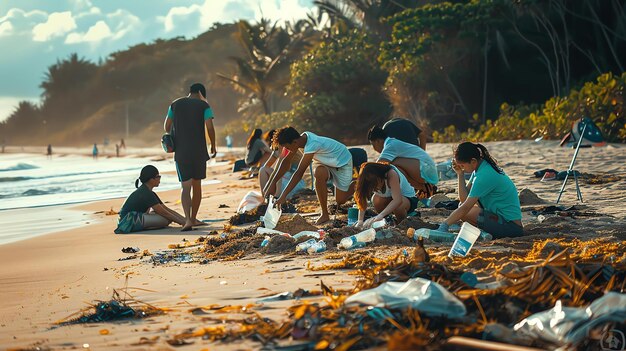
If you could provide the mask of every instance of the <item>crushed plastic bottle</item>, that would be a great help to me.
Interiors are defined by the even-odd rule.
[[[416,230],[413,228],[409,228],[407,231],[407,235],[415,241],[418,241],[419,237],[426,238],[432,241],[437,242],[453,242],[456,238],[456,234],[425,228],[421,228]]]
[[[376,233],[375,229],[371,228],[356,234],[342,239],[339,244],[338,248],[348,249],[352,249],[357,243],[366,243],[374,241],[376,237]]]
[[[293,234],[293,238],[297,240],[298,239],[305,236],[311,237],[319,240],[324,238],[323,237],[322,234],[318,231],[302,231],[298,233],[294,235]]]
[[[316,242],[315,243],[307,248],[307,253],[310,254],[322,252],[326,251],[327,247],[326,248],[326,243],[322,240]]]
[[[296,252],[304,252],[308,250],[308,248],[316,244],[317,242],[317,240],[313,238],[301,243],[296,246]]]

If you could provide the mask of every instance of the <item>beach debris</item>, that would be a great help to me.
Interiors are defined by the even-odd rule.
[[[297,252],[295,253],[300,253],[307,252],[307,251],[309,248],[317,243],[317,241],[315,238],[311,238],[297,245],[295,251]]]
[[[120,213],[116,211],[112,208],[114,207],[111,207],[110,210],[104,212],[105,215],[108,216],[117,215]]]
[[[338,248],[347,250],[352,249],[359,247],[364,247],[368,243],[374,241],[376,238],[376,230],[372,228],[366,230],[351,236],[341,239],[340,244],[339,242]]]
[[[315,243],[307,248],[307,253],[310,254],[318,253],[326,251],[327,247],[325,242],[322,240],[320,240]]]
[[[544,342],[557,346],[569,344],[578,344],[589,335],[591,330],[597,327],[613,323],[624,323],[626,319],[626,294],[621,294],[614,292],[609,292],[595,300],[587,307],[567,307],[559,300],[552,309],[536,313],[524,319],[513,327],[514,331],[520,334],[520,336],[532,339],[539,339]],[[620,346],[624,347],[622,339]]]
[[[275,235],[269,240],[267,245],[263,249],[266,254],[273,254],[285,252],[294,250],[297,241],[290,236],[279,235]]]
[[[231,207],[225,204],[221,204],[217,207],[220,208],[229,208]]]
[[[242,199],[239,204],[237,210],[237,214],[242,214],[246,212],[254,209],[263,204],[264,200],[262,194],[256,191],[249,191]],[[218,208],[223,208],[221,204]],[[229,206],[223,205],[227,208]]]
[[[194,261],[193,257],[190,253],[182,252],[178,250],[163,250],[161,251],[156,251],[151,257],[151,261],[153,265],[159,265],[166,264],[171,262],[182,263],[190,263]]]
[[[457,235],[452,233],[439,231],[434,229],[422,228],[416,230],[413,228],[408,228],[407,233],[407,237],[411,238],[413,241],[417,242],[419,238],[425,238],[431,241],[436,242],[454,242],[457,236]]]
[[[136,253],[140,251],[140,248],[138,247],[126,247],[121,249],[121,252],[126,253]]]
[[[301,238],[307,237],[316,239],[321,240],[325,237],[326,233],[325,231],[320,229],[320,230],[315,231],[307,230],[301,231],[291,237],[295,238],[294,239],[298,240]]]
[[[348,297],[345,301],[345,305],[358,304],[376,307],[382,307],[390,309],[404,309],[410,307],[427,315],[434,316],[445,316],[449,318],[460,318],[466,315],[466,307],[460,300],[443,287],[435,282],[422,278],[417,278],[410,279],[405,282],[387,282],[382,284],[375,288],[361,291]]]
[[[263,223],[264,227],[271,229],[275,228],[281,216],[282,212],[280,208],[274,208],[274,197],[270,195],[268,202],[268,206],[267,207],[264,215],[260,218]]]
[[[97,301],[89,307],[73,314],[59,321],[55,322],[56,325],[61,326],[86,323],[97,323],[114,321],[128,319],[134,319],[145,318],[165,313],[166,309],[159,308],[152,305],[135,299],[128,291],[130,289],[149,291],[145,289],[125,287],[121,289],[114,289],[112,299],[107,301]]]
[[[262,303],[269,302],[290,300],[295,299],[299,300],[303,297],[307,297],[323,295],[321,291],[312,291],[305,290],[300,288],[293,292],[287,291],[281,293],[270,295],[261,296],[257,303]]]
[[[449,252],[448,257],[458,256],[463,257],[467,256],[477,239],[481,236],[481,230],[478,228],[467,222],[464,222]]]
[[[437,193],[430,197],[426,207],[435,207],[438,203],[443,202],[448,202],[453,200],[447,196],[446,195],[441,193]]]
[[[536,194],[531,190],[527,188],[525,188],[520,191],[518,195],[520,203],[521,206],[532,205],[536,205],[545,203],[546,201],[542,199]]]
[[[422,263],[429,262],[430,262],[430,257],[424,246],[424,238],[420,236],[417,240],[418,246],[414,249],[413,253],[412,262],[410,262],[414,265],[418,265]]]

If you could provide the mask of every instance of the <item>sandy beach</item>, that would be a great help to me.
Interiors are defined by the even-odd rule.
[[[220,236],[245,193],[258,188],[257,178],[240,180],[241,173],[230,173],[231,162],[208,168],[207,179],[220,180],[218,184],[204,186],[199,218],[208,221],[208,225],[183,234],[177,225],[166,229],[123,235],[113,234],[117,216],[104,213],[109,209],[119,210],[123,198],[72,205],[71,209],[85,213],[84,224],[77,228],[53,233],[0,246],[0,348],[14,350],[61,350],[80,349],[103,350],[198,350],[259,349],[262,343],[246,340],[225,343],[189,337],[189,344],[173,345],[167,342],[179,334],[217,323],[205,315],[191,312],[196,307],[255,304],[261,296],[299,289],[320,291],[320,280],[336,289],[350,289],[356,280],[349,269],[311,271],[308,267],[337,262],[335,247],[328,253],[295,256],[288,252],[270,255],[256,252],[236,260],[211,259],[204,262],[172,262],[161,265],[151,264],[149,257],[120,260],[131,255],[120,251],[126,247],[136,247],[153,253],[167,249],[170,244],[192,245],[198,238]],[[529,189],[545,202],[522,205],[527,238],[478,243],[470,255],[499,250],[529,250],[534,241],[554,237],[579,238],[582,242],[602,237],[625,246],[626,240],[626,207],[622,204],[626,194],[626,146],[619,144],[581,150],[576,165],[577,171],[595,176],[595,181],[580,181],[584,204],[577,204],[573,181],[568,184],[561,203],[565,206],[577,205],[578,211],[587,214],[569,217],[551,216],[541,222],[528,210],[529,206],[548,205],[555,202],[561,181],[541,182],[532,172],[547,168],[566,170],[573,154],[573,149],[559,147],[556,141],[522,141],[485,143],[520,190]],[[116,322],[80,324],[55,327],[54,323],[79,311],[95,301],[112,299],[113,289],[123,289],[127,283],[128,292],[136,299],[167,310],[165,314],[147,318]],[[289,318],[287,308],[300,301],[286,300],[253,306],[260,315],[280,321]],[[405,245],[379,245],[356,250],[382,257],[413,248]],[[453,144],[429,144],[427,150],[437,163],[451,157]],[[160,192],[156,192],[168,206],[180,212],[179,192],[175,190]],[[449,212],[423,209],[421,219],[430,223],[439,223]],[[439,183],[439,189],[456,199],[456,181],[449,180]],[[13,225],[19,227],[11,213],[0,211],[0,227],[12,220]],[[30,216],[23,212],[18,215],[24,226],[40,220],[37,215]],[[442,250],[442,244],[425,246],[431,255]],[[320,295],[304,299],[316,302],[325,301]],[[373,160],[377,154],[367,145],[368,157]],[[299,343],[291,339],[280,343]],[[176,177],[169,173],[163,177]]]

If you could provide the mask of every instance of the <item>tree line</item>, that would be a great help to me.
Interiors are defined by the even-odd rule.
[[[362,142],[366,129],[395,115],[409,118],[434,134],[436,140],[445,141],[461,138],[492,140],[538,137],[559,138],[577,118],[587,115],[595,120],[611,141],[626,141],[626,118],[623,113],[624,68],[626,53],[626,13],[620,0],[514,0],[429,1],[389,0],[318,0],[308,18],[280,25],[264,18],[255,24],[245,21],[227,25],[217,25],[191,41],[180,38],[140,45],[113,54],[99,65],[73,55],[50,66],[41,86],[43,91],[41,104],[21,103],[5,123],[0,124],[0,134],[12,135],[31,143],[41,140],[41,135],[63,142],[120,134],[127,102],[132,116],[132,134],[155,141],[169,100],[179,96],[189,81],[209,81],[209,102],[213,102],[222,134],[241,135],[253,128],[273,129],[289,123],[302,130],[309,129],[348,142]]]

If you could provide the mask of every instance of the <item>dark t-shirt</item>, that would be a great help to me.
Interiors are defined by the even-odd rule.
[[[394,118],[384,124],[382,128],[388,136],[420,147],[418,136],[421,132],[421,129],[417,127],[414,123],[406,119],[400,118]]]
[[[162,204],[162,202],[155,192],[149,189],[146,185],[143,184],[133,192],[126,200],[122,206],[119,214],[121,219],[129,212],[133,211],[143,213],[153,206],[158,204]]]
[[[176,162],[189,164],[206,162],[210,158],[207,149],[205,133],[205,110],[210,109],[209,103],[198,99],[184,97],[176,100],[170,105],[173,116],[174,140],[175,146],[175,154],[174,158]]]

